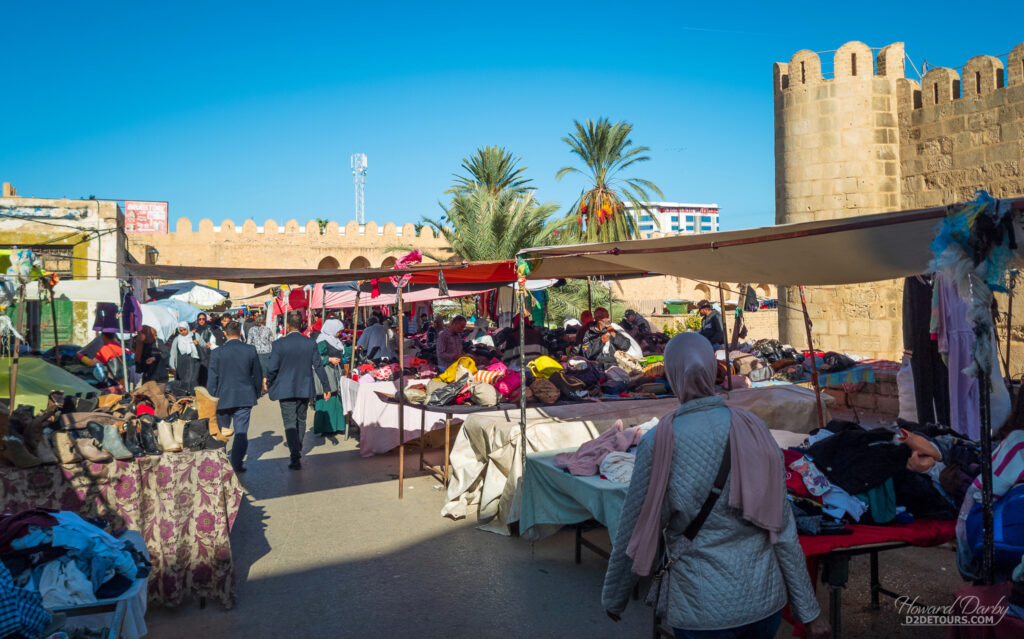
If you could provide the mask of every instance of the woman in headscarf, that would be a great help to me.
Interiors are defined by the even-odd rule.
[[[330,386],[324,388],[317,375],[313,376],[316,389],[315,413],[312,432],[322,436],[344,433],[346,428],[344,409],[339,392],[340,379],[344,376],[344,363],[346,359],[346,347],[338,337],[344,327],[339,319],[328,319],[322,325],[317,340],[317,348],[322,360]],[[323,399],[324,393],[331,393],[328,399]]]
[[[148,325],[142,327],[136,336],[134,349],[135,369],[142,377],[142,382],[155,381],[159,383],[167,382],[167,371],[166,360],[161,350],[161,343],[154,328]]]
[[[201,346],[196,335],[191,332],[187,322],[180,322],[178,326],[178,334],[172,341],[169,358],[169,368],[175,379],[186,383],[190,395],[199,383],[201,362]]]
[[[795,618],[805,624],[809,638],[829,637],[830,631],[817,603],[797,535],[794,517],[786,500],[783,456],[763,421],[746,411],[727,407],[723,398],[713,393],[717,364],[712,346],[704,337],[688,332],[672,338],[664,354],[666,376],[681,405],[641,439],[636,456],[635,466],[604,582],[602,600],[609,617],[618,622],[637,577],[651,574],[659,541],[666,538],[672,562],[662,578],[658,603],[678,639],[725,635],[755,639],[774,637],[781,621],[781,613],[788,600]],[[688,529],[708,500],[713,504],[699,530]],[[721,470],[724,484],[718,497],[711,491]]]

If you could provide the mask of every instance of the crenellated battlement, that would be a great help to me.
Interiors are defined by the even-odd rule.
[[[1013,86],[1024,85],[1024,43],[1019,44],[1007,54],[1007,63],[992,55],[979,55],[969,59],[962,68],[962,75],[954,68],[934,67],[927,70],[920,82],[905,78],[905,53],[903,43],[893,43],[879,50],[876,57],[865,43],[853,41],[841,46],[833,55],[833,73],[831,78],[824,77],[820,55],[810,50],[802,50],[795,53],[788,63],[775,63],[773,71],[775,90],[783,95],[853,79],[865,80],[872,77],[898,79],[900,109],[926,109],[952,103],[961,98],[979,98]]]
[[[874,77],[883,77],[892,79],[905,78],[905,55],[903,43],[894,43],[880,49],[876,57],[870,47],[860,41],[851,41],[841,46],[833,55],[833,72],[831,78],[824,78],[822,71],[822,63],[818,53],[808,50],[801,50],[795,53],[788,63],[774,63],[775,89],[780,92],[804,90],[821,85],[827,85],[833,82],[853,79],[867,81]]]
[[[406,223],[400,227],[390,222],[380,226],[371,221],[361,225],[354,221],[349,221],[344,227],[333,221],[327,223],[322,232],[317,221],[313,220],[300,224],[296,219],[289,219],[283,225],[272,219],[264,221],[262,225],[258,225],[253,219],[247,219],[239,226],[232,220],[224,220],[218,227],[210,218],[202,218],[196,226],[188,217],[180,217],[176,222],[173,233],[178,234],[195,234],[218,239],[239,236],[250,236],[299,235],[328,240],[335,237],[348,237],[415,238],[421,240],[436,240],[434,230],[427,226],[421,227],[418,233],[414,224]]]

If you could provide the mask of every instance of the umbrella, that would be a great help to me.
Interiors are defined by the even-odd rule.
[[[156,330],[158,338],[165,341],[175,334],[179,321],[188,321],[186,320],[178,320],[178,315],[173,309],[153,303],[141,304],[143,321],[143,325],[150,326]]]
[[[168,299],[181,301],[204,309],[216,306],[227,300],[229,294],[225,291],[190,281],[182,281],[180,282],[173,282],[148,289],[149,296],[156,299]]]
[[[194,322],[202,311],[194,305],[175,299],[171,298],[149,302],[149,305],[153,305],[164,308],[172,312],[175,316],[178,322],[183,321],[191,323]]]

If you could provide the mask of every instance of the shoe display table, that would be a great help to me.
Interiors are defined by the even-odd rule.
[[[125,461],[38,466],[30,469],[0,467],[0,512],[15,512],[36,507],[73,511],[84,517],[97,517],[109,521],[115,529],[124,528],[137,531],[142,535],[151,557],[152,569],[148,584],[148,601],[170,607],[178,606],[190,598],[213,599],[230,609],[234,603],[234,569],[229,535],[244,493],[223,450],[171,453]]]

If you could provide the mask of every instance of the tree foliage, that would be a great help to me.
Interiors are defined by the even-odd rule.
[[[509,192],[518,195],[525,195],[530,189],[529,185],[532,180],[525,177],[526,167],[520,167],[521,158],[517,158],[504,147],[486,146],[478,149],[468,158],[463,158],[461,166],[463,173],[453,173],[454,183],[448,192],[455,195],[464,195],[470,193],[478,186],[486,187],[491,193]]]
[[[583,164],[583,169],[571,166],[560,169],[555,177],[559,180],[570,174],[580,174],[587,178],[589,186],[569,210],[561,225],[566,240],[578,242],[598,242],[619,241],[634,238],[638,232],[636,221],[626,210],[627,201],[637,213],[644,209],[644,202],[653,200],[652,193],[664,198],[660,189],[650,180],[622,176],[622,172],[635,164],[649,160],[649,146],[634,146],[630,136],[633,125],[623,121],[612,123],[605,117],[596,121],[574,122],[575,132],[562,139]]]

